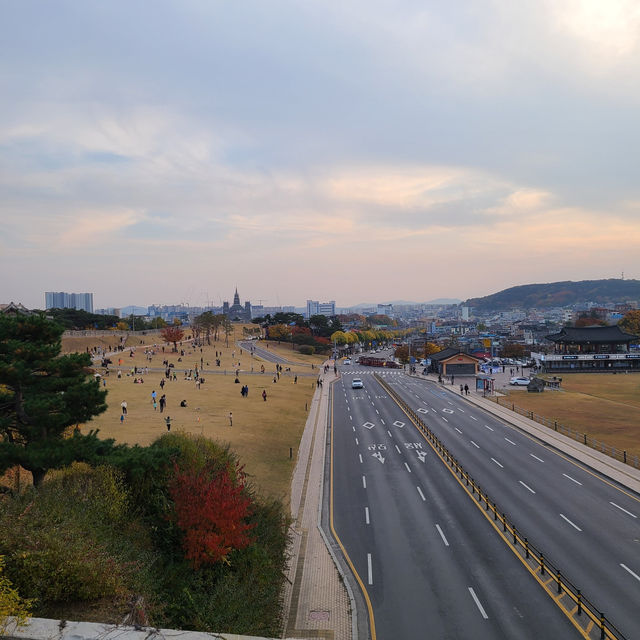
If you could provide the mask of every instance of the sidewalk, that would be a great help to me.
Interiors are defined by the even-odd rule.
[[[285,625],[284,637],[289,639],[322,638],[329,640],[350,640],[352,636],[351,606],[348,594],[319,530],[320,506],[323,488],[327,429],[329,414],[329,385],[336,378],[332,367],[327,374],[320,373],[324,385],[316,389],[300,446],[298,458],[292,481],[291,514],[293,521],[291,532],[290,562],[284,599]]]

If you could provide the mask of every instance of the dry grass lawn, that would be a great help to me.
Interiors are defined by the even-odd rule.
[[[530,393],[520,389],[510,390],[508,395],[509,401],[522,408],[591,436],[602,442],[628,452],[632,455],[640,455],[640,375],[582,374],[571,374],[562,376],[562,391],[546,391],[540,394]]]
[[[296,461],[298,447],[316,385],[317,367],[325,358],[317,356],[305,356],[289,349],[282,350],[282,355],[296,362],[274,382],[275,364],[264,361],[239,348],[229,335],[229,347],[225,346],[224,339],[201,350],[183,342],[185,354],[179,362],[180,353],[172,353],[170,345],[159,346],[148,361],[144,346],[138,346],[132,358],[127,351],[111,358],[110,375],[102,379],[106,382],[108,410],[82,427],[83,432],[99,428],[101,438],[113,438],[118,442],[146,445],[166,431],[165,417],[171,417],[171,429],[201,434],[228,443],[237,454],[259,492],[288,501],[291,475]],[[199,368],[202,357],[204,382],[198,390],[194,380],[186,380],[184,370]],[[161,415],[159,406],[154,412],[151,395],[154,389],[159,399],[162,394],[166,395],[167,407]],[[162,363],[165,359],[174,364],[171,373],[176,372],[177,381],[166,379]],[[148,374],[131,374],[134,366],[152,368]],[[127,402],[127,415],[123,423],[120,419],[122,400]],[[243,398],[239,392],[245,383],[249,388],[249,397]],[[239,369],[239,383],[235,383],[235,369]],[[269,348],[281,352],[280,348],[270,342]],[[134,383],[134,378],[144,378],[144,383]],[[179,407],[182,400],[187,400],[187,408]],[[216,351],[222,366],[216,367]],[[266,403],[262,397],[263,389],[267,394]],[[165,378],[164,390],[159,384]],[[229,417],[231,411],[233,422],[231,427]],[[117,370],[123,374],[118,380]],[[80,347],[94,346],[95,342]],[[262,365],[266,373],[260,373]]]

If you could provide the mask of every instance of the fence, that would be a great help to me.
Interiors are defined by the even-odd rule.
[[[546,590],[582,630],[587,638],[606,640],[625,640],[625,637],[601,611],[571,582],[565,577],[557,566],[545,556],[542,551],[530,542],[523,532],[519,531],[514,523],[462,467],[435,434],[407,404],[379,375],[375,374],[376,378],[387,392],[401,407],[427,439],[443,461],[481,507],[484,502],[485,516],[492,521],[497,530],[502,529],[503,537],[510,540],[513,549],[522,559]],[[564,596],[568,598],[569,602],[563,602]]]
[[[571,428],[548,418],[538,415],[531,411],[518,407],[507,399],[498,395],[495,399],[496,403],[510,409],[515,412],[576,440],[611,457],[630,465],[636,468],[640,468],[640,455],[628,455],[627,450],[622,450],[595,439],[587,434]]]

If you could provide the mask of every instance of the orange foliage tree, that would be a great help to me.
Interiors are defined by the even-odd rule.
[[[246,548],[252,542],[249,532],[254,525],[245,522],[250,510],[251,499],[246,490],[245,475],[240,467],[236,467],[234,471],[227,468],[219,469],[181,470],[175,465],[175,474],[169,487],[170,494],[174,502],[176,521],[183,534],[182,544],[185,557],[197,569],[204,564],[213,564],[220,561],[228,561],[227,557],[232,550]]]
[[[174,347],[174,351],[177,351],[177,343],[183,339],[184,335],[184,331],[180,327],[176,326],[168,326],[161,331],[161,335],[164,341],[168,343],[173,343]]]

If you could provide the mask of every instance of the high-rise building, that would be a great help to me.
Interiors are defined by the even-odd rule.
[[[393,308],[393,304],[377,304],[377,315],[385,315],[390,318],[393,318],[394,311]]]
[[[56,292],[45,292],[45,308],[50,309],[57,308],[62,309],[69,308],[86,311],[93,314],[93,293],[78,293]]]
[[[324,315],[328,317],[334,316],[336,315],[335,308],[335,301],[323,302],[307,300],[306,311],[306,317],[308,319],[315,315]]]

